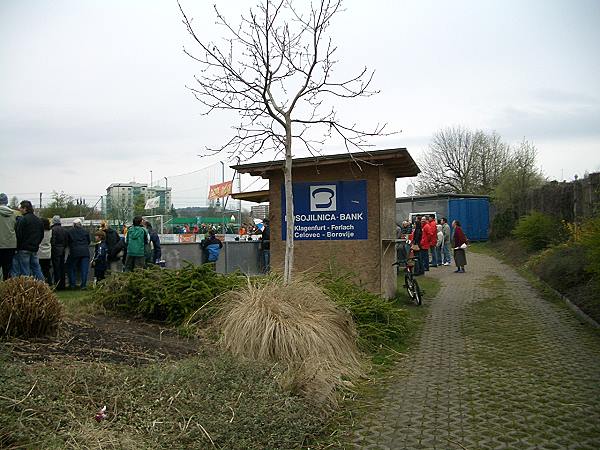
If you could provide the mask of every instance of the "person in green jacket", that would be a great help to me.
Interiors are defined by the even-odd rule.
[[[137,268],[145,268],[145,247],[149,242],[149,237],[146,229],[142,226],[143,218],[140,216],[136,216],[133,220],[133,225],[128,229],[126,237],[127,254],[126,258],[124,272],[130,272]]]

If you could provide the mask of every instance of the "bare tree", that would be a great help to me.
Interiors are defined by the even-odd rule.
[[[195,78],[196,83],[189,87],[199,102],[206,107],[205,115],[217,110],[231,111],[239,114],[239,122],[233,128],[233,137],[222,146],[211,150],[218,152],[225,151],[231,156],[236,155],[246,160],[257,154],[269,151],[285,155],[284,174],[286,217],[286,243],[284,281],[289,282],[292,276],[294,245],[293,236],[294,220],[292,184],[292,150],[299,148],[316,155],[329,137],[336,137],[342,140],[347,149],[367,146],[366,138],[384,134],[384,125],[377,125],[370,131],[361,129],[355,124],[345,124],[338,120],[335,108],[324,105],[328,97],[349,99],[376,94],[369,87],[374,74],[365,68],[345,80],[336,80],[334,73],[336,47],[326,35],[332,19],[341,9],[341,0],[319,0],[309,3],[307,11],[300,11],[292,0],[263,0],[260,4],[241,17],[240,22],[233,26],[215,6],[217,22],[228,33],[222,45],[201,38],[193,27],[191,20],[180,5],[183,21],[193,40],[199,47],[199,55],[184,48],[184,52],[200,64],[201,72]]]
[[[508,166],[510,162],[511,153],[509,145],[504,142],[499,134],[495,132],[489,134],[479,131],[475,133],[475,142],[474,151],[476,152],[475,159],[475,165],[473,173],[473,189],[472,193],[479,194],[489,194],[499,182],[502,175]]]
[[[434,134],[428,149],[419,162],[421,172],[417,186],[417,192],[421,194],[441,192],[468,192],[472,189],[473,181],[473,176],[476,170],[476,146],[481,145],[480,137],[470,130],[460,127],[454,127],[441,130]]]
[[[117,221],[120,227],[124,226],[126,222],[131,222],[133,215],[133,207],[126,196],[120,195],[122,196],[116,195],[110,201],[108,208],[108,216],[109,218]]]
[[[527,212],[526,204],[527,192],[533,188],[541,185],[546,181],[540,169],[536,165],[537,149],[533,144],[524,139],[516,150],[511,152],[508,164],[501,176],[498,183],[493,192],[493,199],[499,210],[508,210],[513,211],[516,217]]]
[[[417,186],[417,192],[421,194],[446,192],[459,193],[489,194],[498,183],[501,176],[509,163],[510,157],[510,147],[504,143],[499,135],[494,132],[488,134],[482,131],[473,131],[460,127],[442,129],[435,133],[426,153],[421,159],[419,163],[422,170]]]

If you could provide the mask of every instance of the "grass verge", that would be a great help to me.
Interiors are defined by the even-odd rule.
[[[306,437],[319,428],[322,419],[303,399],[283,394],[274,379],[279,367],[248,361],[241,361],[225,355],[206,352],[198,356],[178,361],[135,368],[115,364],[84,362],[30,365],[10,363],[6,358],[0,359],[0,383],[3,387],[0,399],[0,448],[108,448],[131,449],[170,448],[221,448],[236,449],[299,448]],[[104,404],[107,408],[108,417],[99,423],[93,417]]]

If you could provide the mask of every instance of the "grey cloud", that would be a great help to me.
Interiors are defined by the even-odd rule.
[[[544,88],[546,89],[539,89],[533,92],[533,98],[544,103],[562,105],[566,104],[573,105],[589,106],[598,105],[599,101],[597,97],[585,93]]]
[[[527,109],[516,107],[509,107],[502,110],[492,122],[496,126],[492,126],[503,136],[509,139],[519,139],[526,137],[531,139],[570,138],[595,138],[600,136],[600,106],[575,106],[570,108]]]

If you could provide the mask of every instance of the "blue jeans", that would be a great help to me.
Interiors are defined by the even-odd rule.
[[[431,266],[436,266],[441,263],[439,263],[437,257],[437,253],[436,248],[435,246],[430,248],[431,260]]]
[[[435,249],[436,260],[438,265],[442,265],[442,251],[441,244],[440,246],[436,246]]]
[[[443,256],[443,263],[448,263],[448,265],[451,261],[450,251],[447,243],[445,243],[441,248]]]
[[[422,270],[427,271],[429,270],[429,250],[427,249],[422,249],[419,253],[419,254],[421,265]]]
[[[270,250],[262,250],[262,254],[263,272],[267,274],[270,270]]]
[[[69,274],[69,286],[73,289],[76,285],[77,280],[76,276],[77,266],[79,266],[81,278],[81,289],[86,288],[88,279],[89,267],[89,257],[75,257],[73,258],[69,257],[69,262],[68,266]]]
[[[11,270],[13,276],[32,276],[39,280],[43,281],[45,280],[36,252],[33,252],[25,250],[18,250],[13,257],[12,272]]]

